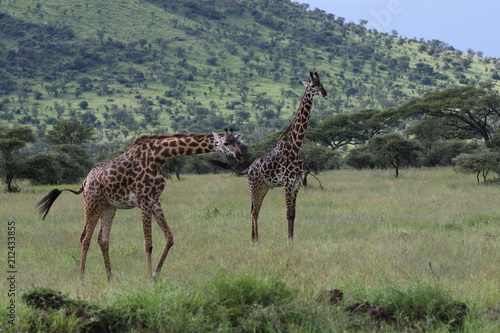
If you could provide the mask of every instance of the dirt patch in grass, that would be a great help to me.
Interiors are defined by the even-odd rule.
[[[399,324],[395,318],[383,307],[371,305],[367,303],[356,303],[346,306],[344,309],[356,322],[358,318],[353,318],[356,317],[363,316],[368,318],[368,320],[373,322],[376,324],[384,323],[387,325],[395,326],[399,326]],[[322,302],[326,302],[333,306],[337,306],[341,305],[344,298],[344,293],[338,289],[323,291],[317,299]]]
[[[362,302],[355,302],[344,299],[344,293],[338,289],[334,289],[321,292],[318,298],[319,302],[333,306],[338,307],[347,313],[348,317],[349,325],[358,329],[378,329],[388,326],[397,331],[402,330],[417,330],[433,327],[431,326],[443,324],[452,330],[458,329],[463,323],[465,316],[468,312],[467,306],[463,303],[451,300],[442,303],[446,306],[446,312],[441,309],[437,309],[430,304],[422,303],[413,298],[409,298],[414,303],[408,302],[408,297],[401,293],[402,299],[398,300],[403,304],[406,304],[406,308],[399,307],[401,312],[395,312],[393,307],[388,308],[375,304],[366,300]],[[500,307],[489,307],[485,314],[492,320],[499,320],[500,316]],[[402,322],[400,318],[408,318]]]
[[[495,322],[499,322],[500,320],[500,302],[498,305],[489,307],[484,311],[482,313],[483,316],[488,319]]]
[[[376,322],[383,322],[388,325],[398,325],[397,321],[393,317],[385,308],[368,304],[369,303],[356,303],[344,309],[352,315],[364,314],[368,315],[370,319]]]

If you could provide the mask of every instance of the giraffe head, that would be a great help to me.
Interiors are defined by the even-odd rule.
[[[232,156],[240,163],[244,162],[244,158],[239,146],[240,141],[243,136],[242,134],[234,134],[232,129],[229,130],[226,128],[224,133],[218,133],[212,132],[215,140],[215,150],[223,153],[227,155]]]
[[[310,89],[311,93],[314,95],[319,95],[322,97],[326,97],[327,93],[322,84],[320,81],[319,76],[317,72],[310,72],[310,80],[309,82],[303,81],[303,84]]]

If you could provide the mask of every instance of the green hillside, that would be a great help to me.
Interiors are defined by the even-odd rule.
[[[308,6],[286,0],[200,0],[196,1],[136,0],[107,1],[87,0],[78,3],[56,0],[46,3],[30,0],[5,0],[0,2],[0,119],[3,123],[28,124],[35,126],[39,137],[59,119],[77,118],[92,124],[98,129],[100,142],[122,142],[143,133],[208,132],[230,126],[246,134],[246,143],[256,142],[286,125],[296,108],[303,90],[301,81],[307,79],[310,71],[318,71],[329,96],[315,101],[313,118],[320,120],[333,113],[370,109],[384,109],[397,106],[413,97],[455,85],[477,85],[499,82],[500,61],[495,58],[486,58],[456,50],[444,41],[405,39],[372,31],[320,10],[309,10]]]

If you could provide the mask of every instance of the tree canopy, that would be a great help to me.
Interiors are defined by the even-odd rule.
[[[453,87],[436,92],[430,92],[421,97],[404,104],[397,109],[403,116],[408,118],[415,117],[435,117],[442,118],[441,124],[455,130],[456,137],[463,138],[464,132],[469,133],[470,136],[481,137],[487,146],[500,126],[500,97],[497,91],[492,90],[493,85],[485,85],[480,87],[472,86]]]
[[[27,144],[35,141],[36,140],[33,132],[31,128],[27,126],[20,126],[8,127],[0,124],[0,174],[3,176],[8,192],[14,192],[17,190],[13,183],[14,179],[20,175],[25,156],[21,151]]]
[[[333,114],[325,119],[314,129],[310,132],[310,138],[315,141],[334,149],[347,145],[361,144],[365,143],[375,136],[387,133],[402,121],[396,115],[395,110],[390,110],[380,111],[368,109],[350,113],[345,113]]]
[[[77,120],[62,120],[55,124],[52,129],[48,130],[45,137],[48,141],[55,145],[65,144],[76,145],[80,145],[94,139],[95,133],[96,133],[94,127],[90,125]]]
[[[395,169],[395,177],[399,177],[399,170],[405,160],[408,164],[412,153],[420,148],[417,144],[406,139],[398,133],[391,133],[386,135],[374,137],[368,144],[369,149],[373,154],[376,160],[381,166],[390,165]]]

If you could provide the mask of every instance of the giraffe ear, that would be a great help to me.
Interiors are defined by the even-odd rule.
[[[243,134],[238,134],[234,136],[236,137],[235,138],[237,141],[239,143],[243,137]]]
[[[302,80],[303,85],[307,87],[308,85],[309,87],[309,82],[303,81]]]

